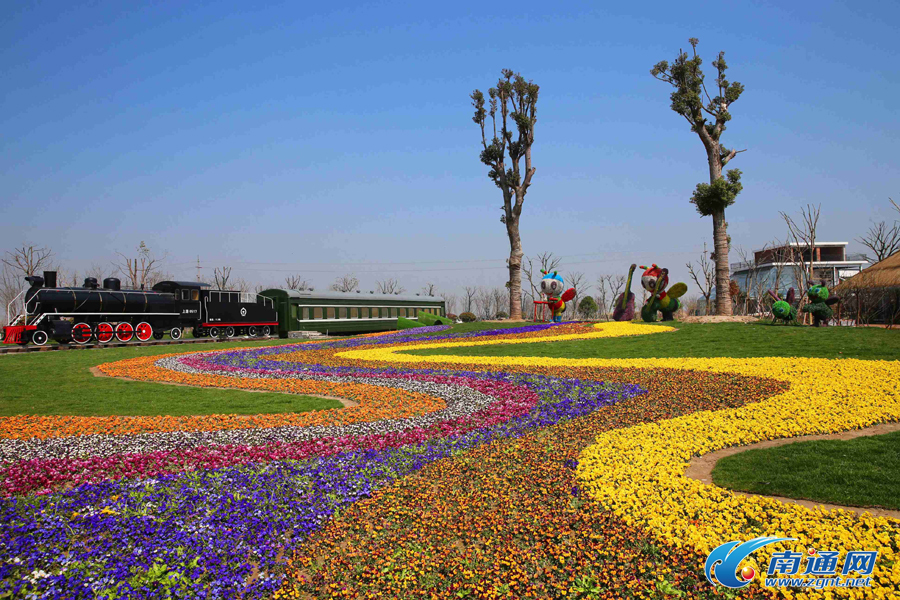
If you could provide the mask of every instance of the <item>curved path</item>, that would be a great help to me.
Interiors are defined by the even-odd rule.
[[[748,445],[727,448],[697,457],[692,458],[684,475],[707,485],[713,485],[712,472],[720,459],[750,450],[777,447],[799,442],[823,440],[846,440],[889,433],[900,430],[900,423],[894,422],[838,433],[775,439]],[[774,495],[757,494],[739,491],[732,491],[740,496],[770,498],[784,503],[800,505],[810,509],[845,510],[861,515],[868,514],[900,520],[900,510],[887,509],[879,507],[860,507],[832,504]]]

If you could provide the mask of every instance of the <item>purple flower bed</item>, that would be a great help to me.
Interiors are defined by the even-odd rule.
[[[498,418],[486,408],[481,420],[462,421],[422,436],[418,429],[351,438],[333,454],[298,461],[279,454],[289,443],[236,447],[195,446],[209,457],[245,456],[236,465],[208,468],[198,463],[184,472],[147,477],[138,469],[123,480],[84,484],[63,493],[0,499],[0,550],[5,559],[0,568],[0,595],[70,598],[265,597],[281,586],[279,557],[285,546],[299,541],[326,521],[335,511],[436,460],[494,440],[513,437],[590,413],[598,408],[643,393],[641,387],[520,374],[394,369],[334,369],[329,367],[311,370],[334,377],[452,380],[534,395]]]

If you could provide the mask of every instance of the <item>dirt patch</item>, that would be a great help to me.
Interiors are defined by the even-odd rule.
[[[885,423],[866,428],[831,434],[815,435],[764,441],[756,444],[728,448],[697,457],[692,459],[685,474],[688,477],[709,485],[713,485],[711,473],[717,462],[722,458],[752,449],[761,449],[781,446],[797,442],[820,440],[849,440],[859,437],[870,436],[888,433],[900,430],[900,423]],[[760,496],[774,499],[782,502],[796,504],[809,508],[840,509],[851,511],[861,515],[867,513],[876,516],[900,519],[900,510],[894,510],[871,507],[857,507],[829,504],[800,499],[796,499],[777,496],[771,496],[734,491],[734,493],[743,496]]]
[[[301,394],[305,396],[334,400],[340,402],[344,408],[359,406],[358,402],[344,398],[337,397],[318,394]],[[184,387],[190,387],[210,389],[208,386],[193,386],[186,384],[174,382],[152,381],[147,381],[124,377],[115,377],[116,379],[128,381],[141,381],[145,383],[156,383]],[[298,395],[285,392],[281,392],[266,390],[245,389],[237,388],[228,388],[253,393],[280,393],[288,395]],[[95,366],[89,368],[92,375],[96,377],[111,377]]]
[[[689,316],[679,319],[680,322],[685,323],[700,323],[704,324],[713,323],[752,323],[761,320],[757,317],[751,316],[731,316],[709,315],[707,316]]]

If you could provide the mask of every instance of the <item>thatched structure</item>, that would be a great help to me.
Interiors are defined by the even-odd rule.
[[[834,292],[844,299],[843,305],[847,310],[845,314],[855,315],[856,324],[881,323],[892,325],[900,321],[900,251],[864,270],[835,287]]]
[[[835,289],[836,293],[855,291],[894,288],[900,288],[900,251],[879,262],[861,271],[854,276],[840,283]]]

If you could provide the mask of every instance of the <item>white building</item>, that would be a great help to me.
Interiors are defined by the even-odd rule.
[[[813,267],[813,284],[818,284],[822,279],[829,288],[855,275],[870,264],[863,254],[846,254],[847,242],[817,242],[811,257],[809,248],[804,245],[791,243],[775,247],[769,247],[754,251],[754,261],[730,264],[731,279],[737,282],[743,292],[755,299],[758,292],[764,295],[766,290],[777,291],[780,295],[785,293],[789,287],[799,288],[796,292],[801,293],[810,286],[807,277],[810,259]]]

